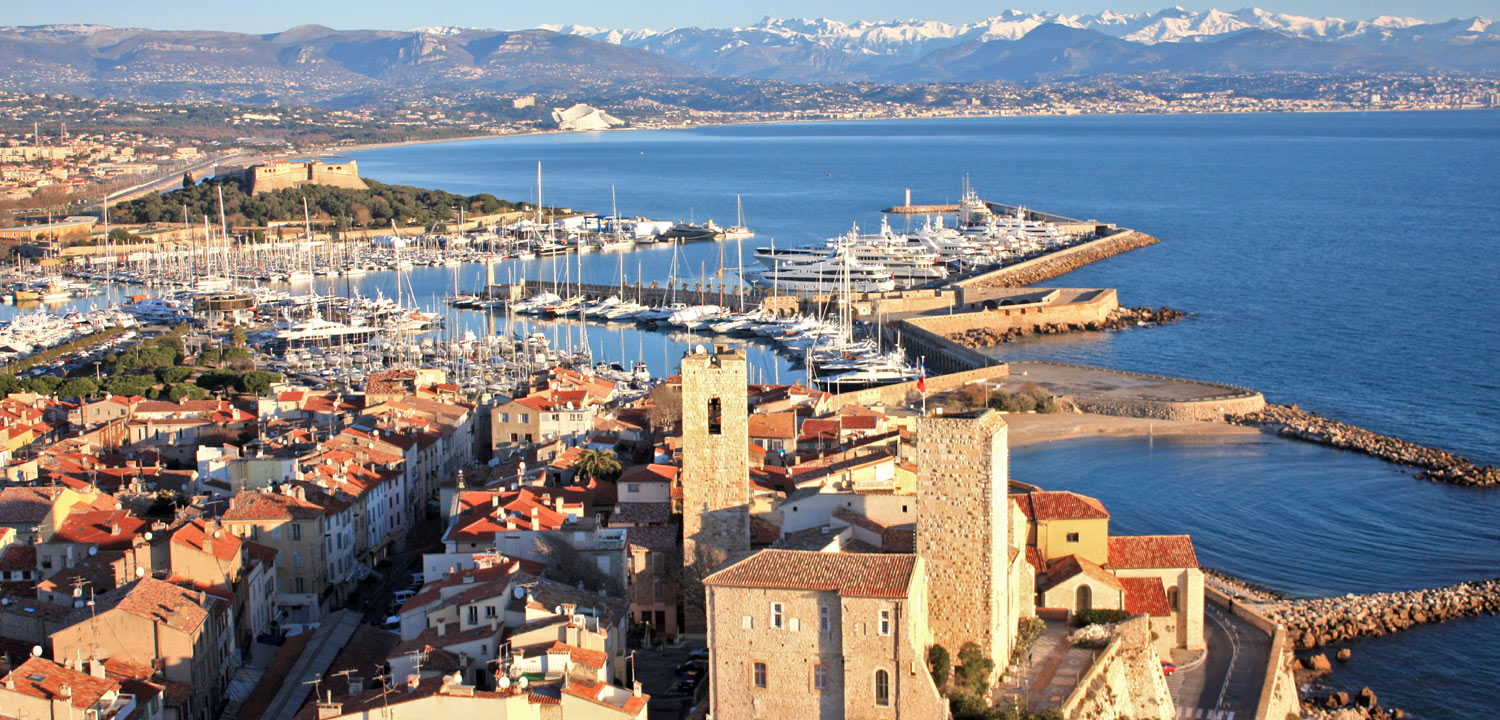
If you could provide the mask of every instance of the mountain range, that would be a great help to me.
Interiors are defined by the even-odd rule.
[[[1057,14],[1009,11],[971,23],[955,24],[926,20],[860,21],[851,24],[833,20],[767,18],[751,26],[730,28],[676,28],[664,31],[603,29],[574,25],[543,25],[542,29],[654,52],[717,75],[804,81],[871,80],[889,82],[1003,79],[1014,80],[1120,71],[1195,72],[1453,70],[1488,73],[1500,71],[1500,28],[1482,16],[1431,23],[1414,18],[1382,16],[1366,20],[1303,17],[1259,9],[1191,11],[1175,7],[1152,13]],[[1194,44],[1223,44],[1215,50],[1193,49]],[[961,57],[960,67],[948,65]]]
[[[1169,9],[1155,13],[1071,15],[1010,11],[966,25],[920,20],[845,23],[826,19],[768,19],[744,28],[613,30],[567,25],[512,31],[441,27],[407,30],[337,30],[311,24],[265,35],[212,31],[164,31],[79,24],[0,28],[0,89],[65,93],[143,101],[217,100],[370,105],[433,89],[565,93],[602,87],[614,90],[639,85],[699,86],[726,78],[814,83],[1026,82],[1125,73],[1190,74],[1408,72],[1500,73],[1500,28],[1479,17],[1430,23],[1410,18],[1379,17],[1367,20],[1315,19],[1250,9],[1231,12]]]

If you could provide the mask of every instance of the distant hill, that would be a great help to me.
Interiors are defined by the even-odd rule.
[[[302,26],[268,36],[221,32],[163,31],[73,25],[0,28],[0,86],[15,90],[65,92],[136,100],[271,99],[323,103],[343,96],[375,90],[418,87],[477,88],[524,91],[576,86],[581,83],[614,83],[667,78],[694,78],[705,72],[659,54],[540,29],[513,31],[471,30],[454,33],[334,30],[319,26]]]

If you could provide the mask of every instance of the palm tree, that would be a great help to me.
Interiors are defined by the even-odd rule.
[[[618,478],[622,470],[621,464],[613,451],[584,450],[576,464],[575,474],[578,480],[598,479],[612,481]]]

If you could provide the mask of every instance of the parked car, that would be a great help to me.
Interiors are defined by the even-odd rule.
[[[1170,676],[1175,673],[1176,667],[1174,663],[1165,661],[1161,662],[1163,674],[1165,676]]]

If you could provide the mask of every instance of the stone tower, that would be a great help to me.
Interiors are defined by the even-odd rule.
[[[998,667],[1003,667],[1009,658],[1016,618],[1009,617],[1008,576],[1008,447],[1006,426],[998,412],[986,411],[977,417],[932,417],[919,419],[916,453],[917,477],[916,551],[926,565],[930,596],[928,618],[934,641],[946,647],[955,657],[965,642],[976,642]]]
[[[682,362],[682,467],[684,562],[688,577],[699,581],[734,554],[749,550],[750,538],[748,496],[749,471],[748,462],[747,360],[744,352],[717,345],[711,355],[700,347],[686,354]],[[700,585],[685,592],[688,632],[703,627],[702,589]]]

